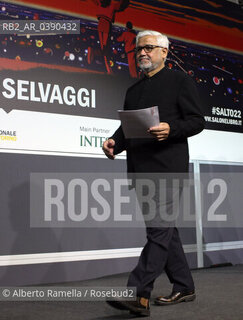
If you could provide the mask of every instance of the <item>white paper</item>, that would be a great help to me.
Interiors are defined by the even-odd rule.
[[[148,129],[154,126],[158,126],[160,122],[159,117],[158,106],[154,106],[152,107],[143,109],[133,110],[121,111],[123,110],[118,110],[119,116],[121,121],[122,127],[125,137],[126,138],[153,138],[153,136],[148,132],[147,131]]]

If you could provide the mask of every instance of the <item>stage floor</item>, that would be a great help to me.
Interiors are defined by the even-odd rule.
[[[236,265],[236,266],[202,269],[198,269],[192,271],[196,287],[197,300],[187,303],[182,303],[172,306],[157,306],[153,304],[153,300],[156,296],[170,293],[171,287],[164,273],[157,280],[152,294],[151,307],[151,316],[146,319],[159,320],[243,320],[243,265]],[[137,318],[125,311],[121,311],[113,309],[104,302],[99,301],[87,302],[21,302],[0,302],[0,320],[6,320],[83,320],[98,320],[132,319]],[[57,284],[61,286],[89,287],[121,287],[126,285],[127,273],[93,280],[71,283]]]

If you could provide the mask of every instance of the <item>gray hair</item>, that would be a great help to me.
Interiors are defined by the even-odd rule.
[[[158,44],[158,45],[168,49],[169,47],[169,41],[167,37],[159,32],[150,30],[146,30],[139,32],[136,37],[136,47],[138,43],[138,41],[141,37],[148,36],[156,36]]]

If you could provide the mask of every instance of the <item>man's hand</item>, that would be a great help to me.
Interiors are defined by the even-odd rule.
[[[115,158],[114,151],[115,141],[113,139],[109,139],[107,140],[103,143],[103,147],[102,148],[106,156],[110,159],[114,160]]]
[[[169,124],[165,122],[161,122],[158,127],[152,127],[147,131],[150,133],[159,141],[166,140],[168,137],[170,132],[170,128]]]

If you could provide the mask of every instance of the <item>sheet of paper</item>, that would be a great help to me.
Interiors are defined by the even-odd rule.
[[[150,128],[154,126],[158,126],[160,122],[159,117],[158,106],[154,106],[152,107],[143,109],[123,111],[119,110],[118,111],[122,126],[123,131],[125,136],[125,138],[153,138],[151,134],[146,131]]]

